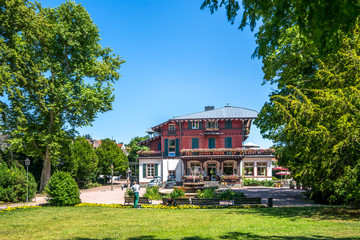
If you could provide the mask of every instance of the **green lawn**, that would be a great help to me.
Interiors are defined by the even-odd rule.
[[[198,240],[207,239],[263,239],[269,240],[274,239],[289,240],[312,239],[360,239],[360,210],[356,210],[337,208],[271,208],[249,209],[193,209],[175,210],[153,209],[126,209],[102,207],[41,207],[43,208],[23,209],[0,213],[0,239],[76,239],[80,240],[89,239],[194,239]]]

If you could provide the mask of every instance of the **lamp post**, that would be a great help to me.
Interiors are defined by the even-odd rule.
[[[113,168],[114,168],[113,164],[111,164],[111,191],[113,191]]]
[[[26,158],[25,163],[27,170],[27,191],[26,202],[28,202],[29,189],[28,178],[28,168],[30,164],[30,162],[29,158]]]
[[[129,167],[128,168],[127,172],[126,170],[127,176],[127,188],[131,187],[128,185],[130,185],[130,181],[131,171]]]

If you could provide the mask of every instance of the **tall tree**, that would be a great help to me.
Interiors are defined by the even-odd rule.
[[[95,151],[99,159],[99,170],[101,174],[106,175],[110,175],[111,173],[111,165],[113,165],[114,173],[118,173],[123,172],[126,170],[127,165],[125,165],[125,162],[128,162],[127,157],[125,154],[117,144],[112,140],[107,138],[108,139],[101,140],[101,144]]]
[[[89,143],[84,137],[78,137],[73,143],[70,147],[71,151],[71,155],[72,161],[74,165],[71,170],[71,172],[77,181],[89,181],[91,176],[97,172],[98,168],[98,158],[93,148]]]
[[[140,137],[138,136],[133,138],[132,138],[128,146],[130,149],[129,155],[128,156],[129,162],[136,162],[139,156],[137,153],[138,151],[143,150],[149,150],[149,148],[145,146],[139,145],[137,144],[140,142],[145,140],[149,138],[149,136]]]
[[[2,124],[2,131],[10,135],[10,143],[16,150],[35,156],[41,156],[44,160],[39,191],[43,190],[50,177],[51,167],[51,161],[57,159],[62,145],[74,137],[76,127],[91,125],[98,113],[111,110],[114,99],[112,83],[120,77],[118,70],[123,62],[120,57],[113,54],[111,49],[101,47],[98,27],[94,24],[86,10],[81,5],[69,0],[56,8],[44,8],[25,0],[1,1],[0,60],[0,96],[6,97],[7,101],[1,102]]]

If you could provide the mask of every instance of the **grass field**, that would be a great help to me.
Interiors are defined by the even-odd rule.
[[[360,239],[360,210],[337,208],[271,208],[249,209],[197,209],[175,210],[149,209],[125,209],[102,207],[44,207],[29,209],[21,209],[0,213],[0,239],[75,239],[79,240],[92,239],[127,239],[131,240],[140,239],[150,240],[159,239],[192,239],[196,240],[211,239],[254,239],[281,240],[324,239],[328,240],[335,239]]]

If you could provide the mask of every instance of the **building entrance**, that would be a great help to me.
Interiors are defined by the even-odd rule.
[[[210,176],[210,180],[213,181],[217,180],[216,179],[216,163],[208,163],[207,167],[208,171],[208,176]]]

